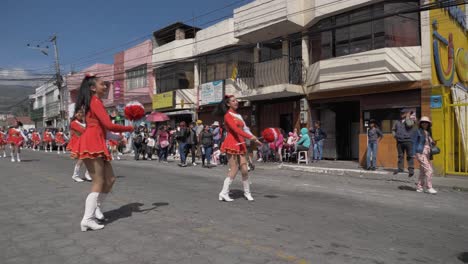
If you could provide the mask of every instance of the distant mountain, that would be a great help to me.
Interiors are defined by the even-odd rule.
[[[0,113],[7,113],[13,111],[20,106],[27,106],[29,103],[27,99],[30,94],[34,94],[37,87],[18,85],[10,85],[0,84]]]

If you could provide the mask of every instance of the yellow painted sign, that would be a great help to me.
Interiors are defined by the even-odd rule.
[[[172,91],[163,93],[153,95],[152,100],[152,105],[153,109],[158,109],[173,108],[174,106],[174,92]]]
[[[432,81],[433,85],[442,85],[446,87],[450,87],[458,83],[466,87],[468,80],[468,33],[467,22],[465,18],[465,13],[466,5],[453,5],[447,7],[436,9],[430,11],[430,18],[432,30],[431,38],[432,58]],[[441,2],[440,0],[434,2]]]

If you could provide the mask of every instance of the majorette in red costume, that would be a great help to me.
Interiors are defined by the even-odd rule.
[[[86,128],[86,124],[82,123],[75,119],[71,122],[70,126],[71,134],[69,142],[67,146],[67,150],[70,151],[72,150],[74,145],[78,143],[80,137],[84,132]]]
[[[40,134],[36,131],[35,130],[32,134],[32,141],[34,145],[39,145],[41,141]]]
[[[21,130],[17,128],[10,128],[8,134],[8,142],[9,144],[13,144],[17,146],[21,146],[25,140],[27,140]]]
[[[7,144],[6,137],[6,133],[2,131],[0,131],[0,145],[5,145]]]
[[[237,155],[246,153],[246,145],[242,143],[245,143],[244,138],[251,138],[254,136],[244,131],[245,123],[241,115],[230,109],[224,116],[224,121],[226,125],[227,133],[228,133],[226,138],[222,144],[221,148],[221,152],[224,152],[228,154],[232,154]]]
[[[62,132],[57,132],[55,136],[55,140],[57,145],[63,145],[65,144],[65,140],[64,133]]]
[[[73,145],[71,150],[73,158],[84,159],[93,159],[101,157],[108,161],[113,160],[106,145],[106,131],[108,130],[116,132],[124,132],[134,129],[130,126],[124,126],[113,124],[110,119],[101,100],[97,96],[93,95],[90,104],[90,109],[86,114],[86,129],[79,139],[78,143]]]
[[[48,144],[52,142],[53,140],[53,136],[51,132],[47,129],[46,129],[43,135],[43,141]]]

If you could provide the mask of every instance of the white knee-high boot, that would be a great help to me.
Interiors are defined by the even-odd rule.
[[[219,200],[221,201],[225,200],[223,201],[230,202],[234,200],[229,196],[229,188],[232,182],[232,180],[230,177],[226,177],[223,184],[223,187],[220,193],[219,194]]]
[[[83,218],[81,222],[81,231],[86,231],[89,229],[94,230],[98,230],[104,228],[104,225],[101,225],[95,222],[94,217],[95,211],[97,207],[99,193],[97,192],[91,192],[87,197],[85,206],[85,210]]]
[[[88,170],[85,168],[86,169],[85,174],[85,179],[89,181],[92,181],[92,179],[90,175]]]
[[[244,190],[244,194],[245,198],[249,201],[253,201],[254,200],[251,194],[250,189],[250,182],[247,180],[243,181],[242,180]]]
[[[104,220],[105,218],[103,214],[101,209],[102,207],[102,205],[107,195],[107,193],[99,193],[97,206],[95,212],[95,218],[99,220]]]
[[[19,151],[18,153],[17,151],[17,159],[16,157],[17,162],[21,162],[20,155]]]
[[[75,165],[73,174],[72,179],[77,182],[83,182],[84,180],[79,177],[79,173],[81,165],[79,163],[75,164]]]

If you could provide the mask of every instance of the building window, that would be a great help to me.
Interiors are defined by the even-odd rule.
[[[282,49],[282,41],[278,41],[280,40],[270,43],[263,43],[261,44],[259,58],[261,63],[262,62],[281,58],[283,54]]]
[[[162,93],[170,91],[174,91],[180,89],[188,89],[194,87],[194,67],[193,63],[181,63],[156,69],[156,87],[157,93]]]
[[[54,91],[52,91],[46,94],[46,104],[50,103],[54,101]]]
[[[253,50],[254,49],[250,48],[228,53],[223,53],[214,55],[210,55],[205,57],[200,60],[200,69],[201,83],[206,83],[219,80],[223,80],[231,78],[240,78],[253,77]]]
[[[42,108],[43,106],[43,96],[41,96],[36,99],[37,103],[37,108]]]
[[[146,87],[147,85],[147,69],[146,65],[145,65],[126,71],[126,89],[129,90]]]
[[[378,17],[389,13],[399,12],[397,10],[407,10],[419,6],[419,1],[411,0],[413,1],[394,1],[373,5],[342,14],[320,21],[310,29],[310,55],[311,63],[326,59],[387,47],[416,46],[420,46],[420,36],[419,13],[414,13],[378,19]]]

